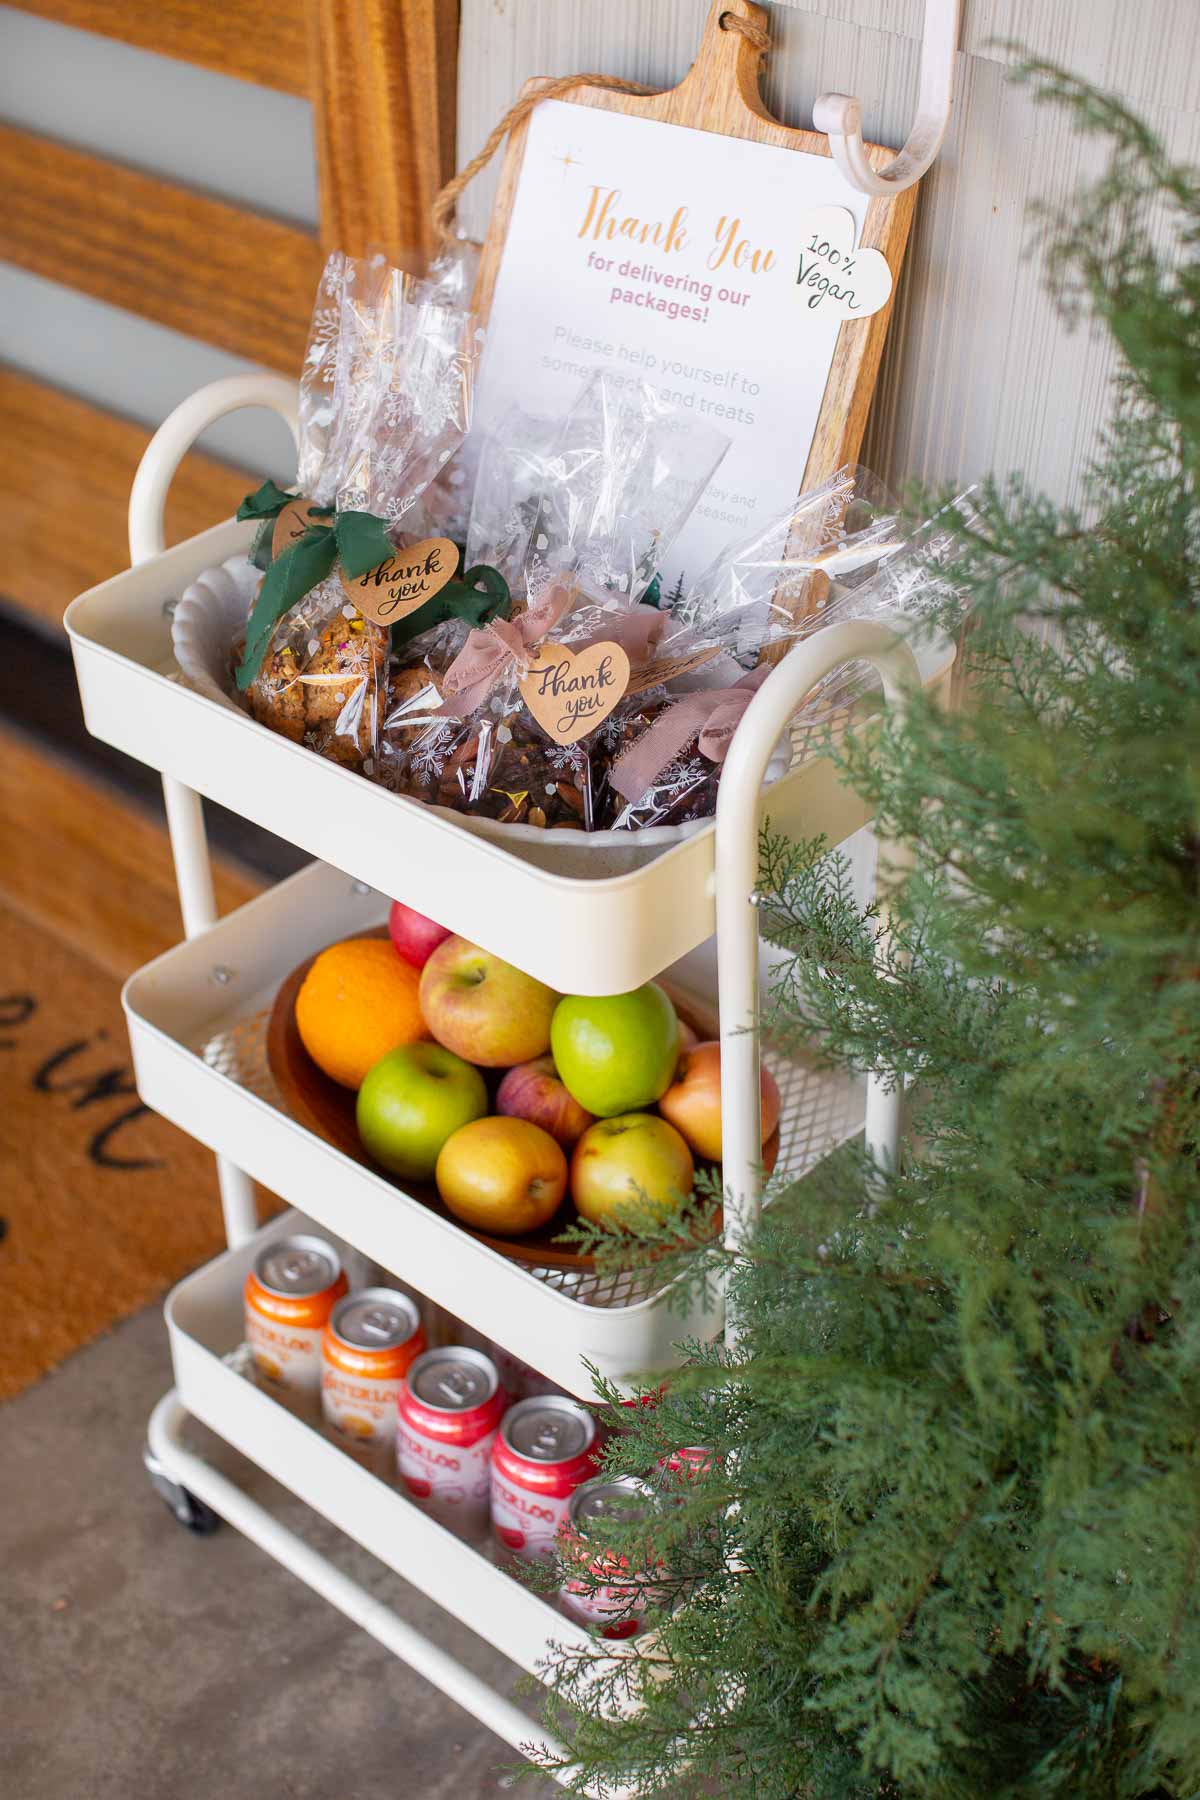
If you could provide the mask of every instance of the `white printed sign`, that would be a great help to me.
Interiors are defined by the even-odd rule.
[[[529,412],[561,416],[595,368],[608,367],[651,382],[683,408],[730,435],[730,449],[663,567],[664,587],[697,575],[731,542],[782,513],[800,487],[842,321],[878,310],[890,294],[891,274],[879,252],[855,250],[868,202],[843,179],[832,159],[559,101],[546,101],[534,110],[494,293],[476,419],[486,431],[516,402]]]

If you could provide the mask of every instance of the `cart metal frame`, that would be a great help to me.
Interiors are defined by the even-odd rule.
[[[855,621],[820,629],[788,654],[763,684],[745,714],[726,757],[717,806],[715,858],[718,986],[720,1011],[726,1246],[736,1252],[760,1211],[759,950],[757,895],[759,794],[773,750],[796,709],[819,681],[846,663],[866,661],[877,671],[887,706],[900,711],[921,677],[911,649],[898,633],[878,623]],[[503,1740],[526,1755],[561,1757],[564,1750],[512,1702],[321,1555],[183,1439],[188,1415],[173,1389],[162,1398],[148,1422],[148,1462],[154,1477],[188,1523],[204,1525],[204,1513],[188,1515],[187,1496],[229,1523]],[[296,430],[296,390],[281,378],[255,374],[215,383],[192,396],[162,425],[145,452],[132,488],[129,521],[131,561],[134,566],[163,551],[163,506],[172,475],[198,434],[217,418],[242,406],[268,406]],[[193,939],[218,921],[201,795],[164,774],[166,810],[185,936]],[[258,1228],[250,1177],[227,1159],[217,1158],[227,1246],[238,1250]],[[876,1160],[889,1161],[897,1152],[900,1094],[872,1076],[867,1085],[865,1139]],[[726,1342],[736,1347],[739,1321],[725,1317]],[[488,1617],[484,1611],[471,1623],[487,1638]],[[519,1333],[509,1347],[520,1355]]]

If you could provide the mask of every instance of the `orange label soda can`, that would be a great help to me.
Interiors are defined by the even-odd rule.
[[[397,1401],[407,1370],[426,1345],[417,1307],[405,1293],[385,1288],[367,1288],[347,1296],[335,1306],[325,1328],[322,1343],[321,1397],[325,1423],[336,1440],[366,1461],[391,1461],[395,1443]]]
[[[322,1333],[334,1307],[348,1289],[337,1251],[326,1241],[315,1236],[300,1234],[274,1240],[260,1251],[244,1285],[246,1341],[250,1347],[259,1384],[277,1390],[280,1398],[291,1397],[315,1403],[320,1388]]]

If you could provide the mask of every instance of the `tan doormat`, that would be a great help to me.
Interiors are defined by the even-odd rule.
[[[136,1095],[117,979],[47,932],[0,903],[0,1211],[5,1227],[0,1244],[0,1399],[15,1394],[90,1339],[160,1295],[173,1282],[224,1246],[214,1160],[211,1154],[145,1108]]]

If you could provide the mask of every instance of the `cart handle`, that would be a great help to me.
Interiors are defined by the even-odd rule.
[[[131,564],[135,566],[164,551],[164,510],[167,493],[180,462],[206,428],[220,418],[244,407],[264,406],[278,414],[288,426],[298,447],[299,438],[297,384],[277,375],[259,371],[223,378],[198,390],[177,406],[153,435],[141,459],[131,488],[129,508],[129,537]]]
[[[844,664],[866,661],[881,678],[886,705],[902,716],[908,694],[921,688],[920,671],[910,646],[898,632],[876,621],[852,620],[822,628],[790,652],[771,673],[748,706],[724,760],[716,813],[715,848],[721,1047],[722,1130],[726,1247],[735,1251],[757,1219],[761,1205],[761,1120],[759,1074],[759,927],[757,906],[759,794],[775,745],[798,707],[817,683]],[[894,1159],[899,1135],[899,1098],[872,1075],[868,1079],[866,1137],[869,1149],[882,1163]]]

